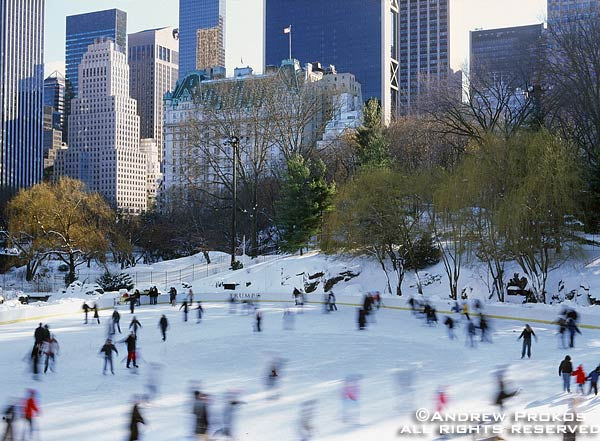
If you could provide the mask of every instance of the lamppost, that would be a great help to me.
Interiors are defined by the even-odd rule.
[[[236,223],[237,201],[237,154],[240,138],[232,134],[225,142],[225,145],[230,145],[232,148],[232,209],[231,236],[231,265],[233,269],[236,260],[235,256],[236,250],[236,233],[237,227]]]

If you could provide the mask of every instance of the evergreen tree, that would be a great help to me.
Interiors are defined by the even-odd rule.
[[[355,138],[355,145],[357,161],[359,166],[386,167],[390,164],[389,151],[390,144],[383,131],[381,108],[379,101],[375,99],[369,99],[365,105],[363,114],[363,126],[358,129]]]
[[[312,237],[317,234],[322,225],[323,214],[330,210],[335,189],[335,184],[328,184],[325,178],[326,168],[322,160],[314,161],[307,160],[297,154],[288,161],[286,174],[284,175],[280,197],[277,206],[277,215],[276,223],[280,231],[280,248],[287,252],[295,252],[304,248]]]

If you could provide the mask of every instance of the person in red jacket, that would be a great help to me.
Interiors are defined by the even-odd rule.
[[[584,393],[584,386],[586,382],[587,376],[585,373],[582,365],[579,365],[578,367],[571,375],[576,377],[577,390],[583,395]]]
[[[34,390],[30,389],[28,391],[28,396],[25,402],[23,410],[25,419],[27,423],[29,435],[28,434],[28,439],[33,439],[33,434],[34,430],[33,419],[39,415],[40,411],[35,397],[36,393]],[[27,431],[26,427],[24,434],[24,438]]]

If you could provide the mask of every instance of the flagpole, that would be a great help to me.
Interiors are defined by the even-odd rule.
[[[289,31],[288,35],[289,39],[289,58],[291,61],[292,57],[292,25],[289,26]]]

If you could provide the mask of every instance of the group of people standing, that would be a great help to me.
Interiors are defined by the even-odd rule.
[[[44,373],[47,373],[49,369],[54,373],[56,357],[59,351],[59,345],[55,335],[50,333],[49,326],[48,324],[44,325],[41,322],[34,332],[34,343],[30,357],[34,379],[39,379],[38,375],[40,371],[40,362],[44,360]]]
[[[563,392],[570,393],[571,391],[571,377],[575,377],[575,382],[577,386],[577,391],[583,395],[585,394],[584,387],[588,380],[590,384],[588,394],[592,394],[592,391],[596,397],[598,393],[598,380],[600,376],[600,364],[588,374],[586,374],[583,365],[580,364],[577,369],[573,369],[573,365],[571,357],[568,354],[562,361],[559,366],[558,371],[559,376],[561,376],[563,380]]]

